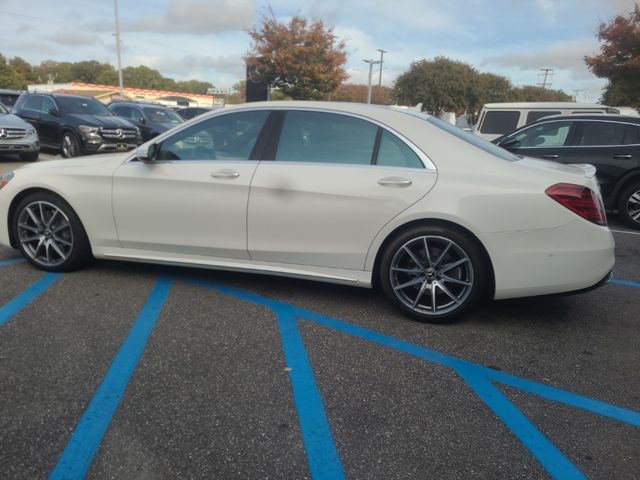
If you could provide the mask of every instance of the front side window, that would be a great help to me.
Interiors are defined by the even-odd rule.
[[[81,114],[103,116],[110,116],[113,114],[102,103],[92,98],[76,97],[69,97],[59,96],[61,97],[56,97],[62,113],[71,114]]]
[[[41,112],[43,107],[43,95],[31,95],[25,102],[23,108],[26,109]]]
[[[622,145],[625,136],[627,124],[599,121],[588,121],[582,123],[582,130],[576,144],[580,146],[607,146]]]
[[[536,147],[543,148],[564,146],[568,136],[571,126],[571,122],[566,121],[564,122],[561,121],[557,122],[549,122],[533,126],[522,131],[510,138],[519,141],[519,148],[532,148]]]
[[[383,130],[380,141],[379,149],[377,157],[376,164],[382,166],[387,166],[411,168],[424,168],[423,163],[413,150],[401,140],[399,138],[385,130]]]
[[[484,120],[481,126],[481,133],[490,134],[497,134],[502,135],[516,129],[520,116],[520,111],[488,111],[485,115]]]
[[[640,125],[627,125],[625,136],[623,140],[623,145],[636,145],[640,144]]]
[[[369,122],[345,115],[331,113],[299,111],[289,111],[286,115],[276,155],[276,161],[308,162],[371,165],[377,131],[377,126]]]
[[[169,109],[153,107],[143,107],[144,113],[147,118],[150,122],[161,123],[178,124],[183,122],[182,118],[181,118],[175,113]]]
[[[157,160],[248,160],[255,145],[259,135],[269,115],[270,111],[253,111],[224,114],[204,120],[183,130],[168,138],[161,143]]]
[[[131,119],[132,117],[132,108],[127,106],[113,106],[115,107],[111,107],[111,109],[115,114],[124,118]]]

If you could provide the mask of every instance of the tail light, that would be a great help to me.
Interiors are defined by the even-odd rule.
[[[587,187],[580,185],[560,183],[547,188],[545,192],[548,196],[581,217],[598,225],[607,226],[607,220],[602,201],[600,196]]]

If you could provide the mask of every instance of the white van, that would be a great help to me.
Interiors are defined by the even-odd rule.
[[[473,133],[490,141],[525,125],[547,116],[565,114],[620,113],[617,109],[597,104],[590,104],[570,102],[523,102],[519,103],[495,103],[485,104],[480,112],[479,119],[474,128]]]

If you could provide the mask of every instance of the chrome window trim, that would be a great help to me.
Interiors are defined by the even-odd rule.
[[[394,135],[407,145],[418,157],[423,164],[425,170],[437,172],[437,168],[430,158],[412,142],[395,130],[379,121],[368,116],[345,111],[319,107],[283,106],[265,106],[255,107],[247,106],[225,111],[214,111],[210,113],[206,113],[196,117],[182,124],[179,129],[174,128],[170,131],[162,134],[151,141],[154,143],[162,142],[167,138],[178,134],[183,130],[196,124],[218,116],[247,111],[305,111],[343,115],[355,118],[372,123]],[[389,167],[392,168],[405,168],[409,170],[424,170],[422,168],[404,167]],[[135,154],[125,160],[127,163],[137,160]],[[329,164],[322,162],[299,162],[307,164]],[[375,165],[360,165],[366,167],[386,168],[386,167]],[[332,164],[335,165],[358,165],[356,164]]]

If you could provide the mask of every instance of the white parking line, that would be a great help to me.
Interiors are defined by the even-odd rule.
[[[640,232],[635,232],[623,230],[618,230],[610,229],[611,232],[617,233],[621,233],[635,235],[640,235]]]

